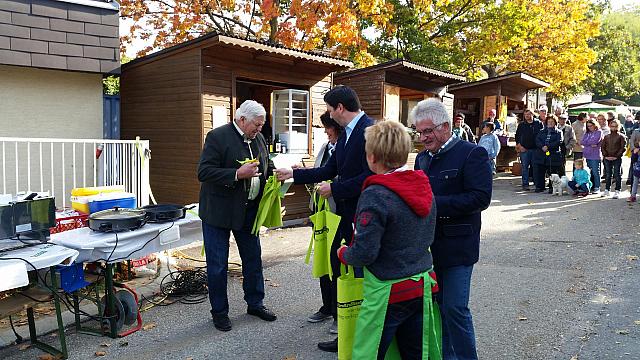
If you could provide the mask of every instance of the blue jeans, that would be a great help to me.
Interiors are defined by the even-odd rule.
[[[577,182],[572,180],[570,181],[569,181],[567,185],[575,192],[581,193],[580,192],[584,193],[588,193],[589,191],[588,185],[586,184],[577,185]]]
[[[473,265],[469,266],[462,265],[453,267],[441,269],[436,268],[435,271],[438,279],[439,291],[436,295],[436,299],[440,307],[442,320],[443,354],[443,360],[477,360],[476,343],[475,336],[471,313],[468,306],[470,291],[471,276],[473,269]]]
[[[529,186],[529,170],[532,166],[532,164],[533,150],[528,150],[520,153],[520,157],[522,168],[522,185],[526,187]]]
[[[600,175],[600,167],[601,161],[599,160],[594,160],[586,159],[587,165],[589,168],[591,172],[591,179],[593,186],[592,192],[593,191],[599,191],[600,189],[601,180]]]
[[[610,191],[611,187],[611,183],[612,177],[615,177],[616,182],[615,183],[615,190],[620,192],[621,188],[621,171],[622,159],[618,158],[614,160],[608,160],[604,159],[605,179],[605,189]]]
[[[383,360],[392,341],[395,335],[397,342],[399,351],[403,360],[412,359],[418,360],[422,359],[422,353],[423,331],[422,327],[423,319],[423,298],[416,298],[414,299],[388,305],[383,331],[378,351],[378,359]]]
[[[227,293],[227,278],[230,230],[209,225],[204,222],[202,224],[207,267],[207,279],[212,315],[227,315],[229,308]],[[232,231],[237,245],[242,262],[242,267],[244,298],[250,308],[263,307],[264,291],[264,281],[262,269],[261,250],[259,237],[250,234],[257,211],[257,204],[250,204],[247,209],[243,229]]]

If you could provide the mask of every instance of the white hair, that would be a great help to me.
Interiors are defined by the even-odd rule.
[[[420,122],[428,119],[433,122],[434,126],[438,126],[448,122],[450,128],[452,128],[452,120],[446,108],[442,102],[434,97],[420,101],[412,110],[410,116],[416,126]]]
[[[243,116],[247,121],[252,122],[257,118],[266,116],[266,111],[263,105],[253,100],[247,100],[242,103],[235,113],[235,120],[238,121]]]

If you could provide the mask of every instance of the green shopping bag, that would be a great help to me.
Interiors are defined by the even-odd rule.
[[[357,320],[363,298],[363,278],[355,278],[353,267],[349,265],[346,273],[343,265],[341,265],[341,274],[337,281],[337,305],[338,327],[338,360],[351,360]]]
[[[316,212],[310,218],[313,224],[312,235],[304,263],[309,264],[311,253],[313,248],[313,260],[312,275],[317,278],[328,274],[331,278],[333,276],[330,258],[331,246],[339,226],[341,217],[331,212],[327,198],[321,197],[314,193],[313,195]]]
[[[268,180],[263,191],[262,197],[260,201],[256,217],[254,223],[252,231],[254,235],[258,236],[261,226],[264,226],[269,228],[274,227],[282,227],[281,196],[280,191],[281,183],[277,179],[276,175],[272,175]]]

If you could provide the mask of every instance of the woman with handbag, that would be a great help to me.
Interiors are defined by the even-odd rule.
[[[365,181],[356,213],[354,237],[349,247],[343,246],[337,251],[341,263],[364,268],[363,299],[356,323],[352,352],[352,359],[384,359],[395,336],[397,347],[392,351],[403,359],[441,359],[440,317],[432,300],[432,288],[435,284],[435,275],[432,271],[432,257],[430,251],[426,251],[434,240],[436,213],[435,203],[428,178],[422,171],[407,170],[406,163],[411,146],[411,141],[403,126],[396,122],[384,121],[370,127],[365,132],[366,143],[365,148],[369,168],[375,173]]]

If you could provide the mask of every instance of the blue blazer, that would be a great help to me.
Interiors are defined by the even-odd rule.
[[[417,155],[415,166],[415,170],[423,170],[429,179],[436,202],[437,214],[435,238],[431,248],[435,268],[445,268],[462,265],[472,265],[478,261],[481,224],[481,211],[485,210],[490,205],[492,193],[492,171],[486,149],[471,143],[455,138],[443,149],[432,157],[426,150]]]
[[[347,243],[350,243],[353,231],[353,223],[358,202],[364,181],[369,176],[373,174],[370,170],[366,160],[364,130],[375,123],[365,113],[359,120],[351,134],[347,143],[346,138],[346,131],[342,132],[336,144],[336,148],[326,164],[322,167],[310,169],[297,169],[293,171],[294,183],[299,184],[317,183],[328,180],[333,180],[331,184],[332,195],[336,204],[336,214],[341,216],[340,228],[336,236],[345,239]]]

